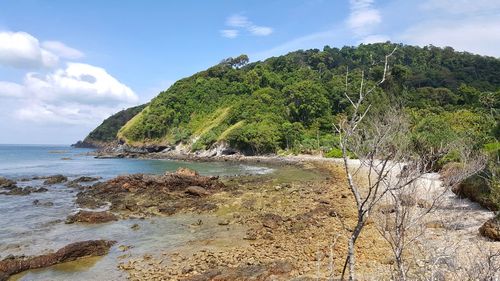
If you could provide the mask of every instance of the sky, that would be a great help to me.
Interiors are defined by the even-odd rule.
[[[500,0],[268,0],[262,1],[214,0],[210,1],[180,0],[94,0],[78,1],[56,0],[1,0],[0,5],[0,144],[71,144],[83,138],[107,117],[122,109],[147,102],[177,80],[205,69],[228,57],[247,53],[251,61],[261,60],[300,49],[322,48],[326,45],[337,47],[388,41],[416,45],[452,46],[456,50],[500,57]]]

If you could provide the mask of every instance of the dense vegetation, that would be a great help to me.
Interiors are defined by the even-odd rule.
[[[104,120],[101,125],[96,128],[81,142],[74,145],[78,146],[89,147],[98,146],[104,143],[112,142],[116,140],[116,136],[121,127],[123,127],[127,122],[144,109],[147,105],[139,105],[141,106],[132,107],[121,111],[115,114]]]
[[[337,48],[326,47],[322,50],[302,50],[250,64],[246,55],[224,60],[219,64],[177,82],[146,105],[119,112],[106,120],[84,140],[94,144],[109,142],[118,139],[135,146],[186,144],[193,151],[209,149],[222,142],[247,154],[278,153],[323,153],[328,157],[341,157],[337,138],[333,132],[332,123],[350,110],[349,103],[344,94],[346,90],[346,73],[348,73],[348,91],[355,92],[359,89],[362,73],[365,79],[365,87],[371,87],[383,74],[382,59],[395,48],[396,44],[386,43]],[[500,125],[500,59],[455,51],[451,48],[409,46],[400,44],[389,62],[390,74],[386,82],[377,87],[370,99],[371,115],[386,110],[389,104],[400,106],[410,117],[411,129],[409,133],[416,150],[424,156],[445,142],[463,142],[474,149],[485,151],[490,157],[489,166],[482,174],[465,182],[457,192],[474,199],[493,209],[500,207],[500,186],[498,176]],[[456,151],[449,151],[438,161],[438,168],[457,159]]]
[[[335,157],[337,142],[332,130],[332,122],[347,110],[349,104],[344,95],[346,71],[350,70],[349,85],[352,91],[358,90],[362,70],[369,85],[381,77],[383,70],[381,59],[394,48],[395,44],[386,43],[337,48],[326,47],[321,51],[317,49],[293,52],[286,55],[248,64],[248,59],[245,55],[224,60],[219,64],[190,77],[179,80],[166,91],[162,92],[145,108],[122,128],[118,134],[119,138],[132,145],[155,144],[174,144],[182,142],[191,146],[192,150],[206,149],[222,141],[249,154],[256,154],[285,151],[294,152],[304,152],[323,151]],[[377,89],[371,100],[373,114],[390,104],[397,104],[405,108],[412,118],[413,125],[412,130],[416,146],[424,152],[443,141],[458,139],[466,141],[479,148],[498,139],[500,134],[497,110],[500,106],[500,59],[455,51],[451,48],[400,46],[390,61],[391,74],[386,82]]]

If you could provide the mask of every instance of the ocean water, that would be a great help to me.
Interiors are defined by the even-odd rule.
[[[237,163],[213,162],[191,162],[168,160],[124,159],[96,159],[92,156],[87,154],[93,150],[87,149],[73,148],[68,146],[46,145],[0,145],[0,176],[15,178],[61,174],[68,176],[99,176],[105,178],[113,177],[121,174],[142,173],[161,174],[170,171],[174,171],[180,167],[186,167],[196,170],[203,175],[219,175],[223,176],[245,174],[264,174],[273,171],[269,167],[255,166]]]
[[[208,216],[192,215],[179,215],[171,217],[161,217],[143,220],[139,219],[130,219],[96,225],[74,224],[64,224],[67,215],[78,211],[78,206],[73,202],[78,191],[61,184],[46,186],[48,192],[32,193],[26,196],[0,195],[0,260],[9,255],[37,255],[56,250],[72,242],[95,239],[106,239],[118,241],[107,256],[81,260],[51,267],[22,273],[14,277],[15,280],[123,280],[127,277],[117,267],[121,255],[128,254],[135,256],[166,249],[173,249],[187,244],[191,241],[225,234],[214,219]],[[206,175],[219,175],[224,176],[244,174],[258,174],[273,173],[275,170],[268,167],[235,163],[212,162],[208,163],[161,160],[119,159],[96,159],[87,153],[92,151],[88,149],[78,149],[65,146],[0,145],[0,176],[15,179],[62,174],[72,179],[81,176],[97,176],[106,179],[122,174],[137,173],[163,174],[168,171],[174,171],[180,167],[188,167]],[[20,187],[30,186],[39,187],[43,186],[43,180],[18,181]],[[133,245],[132,249],[126,252],[119,251],[119,245]],[[194,230],[190,227],[199,219],[203,219],[204,224]],[[51,202],[52,206],[33,205],[34,199],[42,203]],[[137,230],[130,229],[135,223],[141,227]],[[239,230],[233,228],[231,235]]]

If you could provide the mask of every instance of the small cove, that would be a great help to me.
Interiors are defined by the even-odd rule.
[[[0,259],[10,255],[37,255],[56,250],[70,243],[86,240],[101,239],[115,240],[118,242],[106,256],[91,258],[26,272],[13,276],[13,280],[94,280],[106,275],[106,280],[125,280],[125,274],[117,268],[118,263],[130,256],[135,256],[180,248],[194,241],[201,241],[205,239],[230,239],[235,236],[242,236],[244,232],[241,226],[219,226],[216,217],[208,215],[188,214],[178,214],[170,217],[140,218],[95,225],[81,224],[64,224],[65,217],[79,209],[74,202],[78,190],[68,187],[64,184],[44,185],[42,180],[17,181],[19,186],[47,187],[48,191],[21,196],[0,195],[0,230]],[[58,173],[68,176],[70,180],[80,176],[90,176],[108,179],[121,174],[136,173],[146,173],[159,174],[185,167],[196,170],[203,175],[215,175],[225,177],[239,175],[260,175],[282,181],[313,178],[315,174],[291,166],[277,167],[251,164],[215,162],[191,162],[164,160],[126,159],[95,159],[87,154],[89,150],[55,146],[26,147],[22,146],[0,146],[0,176],[19,180],[24,178],[53,175]],[[41,204],[34,206],[33,200],[38,200]],[[195,226],[199,220],[203,221],[203,225]],[[51,202],[53,206],[43,206],[47,202]],[[121,246],[132,246],[125,251]],[[137,228],[131,227],[137,224]]]

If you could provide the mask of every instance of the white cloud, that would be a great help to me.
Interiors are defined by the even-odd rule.
[[[93,125],[97,124],[114,113],[123,108],[121,107],[89,106],[76,103],[66,103],[62,106],[45,103],[38,101],[32,101],[27,103],[23,108],[18,109],[15,113],[16,118],[22,121],[27,121],[40,124],[60,124],[83,125]]]
[[[57,41],[46,41],[42,43],[42,47],[58,55],[63,58],[72,59],[78,59],[83,57],[84,55],[82,52],[76,49],[70,47],[61,42]]]
[[[0,96],[6,93],[19,98],[20,103],[15,115],[18,119],[43,123],[89,124],[98,122],[124,107],[137,103],[138,99],[137,95],[128,87],[109,74],[103,68],[81,63],[68,63],[66,69],[58,69],[44,76],[37,73],[30,73],[26,74],[23,84],[19,84],[8,82],[0,82]]]
[[[379,10],[373,7],[374,0],[350,0],[350,14],[347,20],[347,24],[350,29],[358,36],[365,36],[369,34],[376,26],[382,22],[382,19]]]
[[[433,11],[438,10],[453,14],[473,14],[487,12],[493,12],[496,10],[497,13],[500,8],[500,1],[494,0],[427,0],[421,4],[421,9],[428,11]]]
[[[226,20],[226,26],[230,27],[230,29],[225,29],[220,31],[221,35],[224,37],[232,39],[238,37],[241,31],[245,31],[252,35],[257,36],[267,36],[273,33],[274,30],[270,27],[264,26],[260,26],[255,24],[246,17],[241,15],[236,14],[229,16]]]
[[[266,36],[270,35],[273,31],[273,29],[269,27],[261,26],[257,26],[253,25],[248,28],[251,34],[258,36]]]
[[[29,68],[52,67],[56,66],[59,60],[58,56],[45,49],[41,48],[38,39],[27,33],[23,32],[14,32],[4,31],[0,33],[0,64],[17,68]]]
[[[332,29],[318,32],[299,37],[283,43],[270,49],[248,55],[253,60],[262,60],[273,56],[282,55],[288,52],[295,51],[299,49],[319,48],[328,45],[341,45],[341,46],[346,44],[345,40],[349,35],[346,30],[343,26],[337,26]]]
[[[57,67],[61,58],[70,59],[77,59],[82,58],[84,54],[80,51],[70,47],[59,41],[46,41],[40,44],[39,40],[30,34],[25,32],[0,31],[0,65],[24,69],[54,68]]]
[[[0,81],[0,97],[5,98],[20,98],[24,97],[25,92],[25,88],[23,86],[16,83],[8,82],[4,81]]]
[[[247,27],[251,25],[252,23],[247,19],[249,18],[239,15],[233,15],[229,17],[228,17],[226,21],[226,25],[232,27]]]
[[[375,35],[371,35],[367,36],[360,41],[359,43],[369,44],[376,43],[381,43],[386,42],[390,40],[389,36],[377,34],[373,34]]]
[[[500,37],[494,34],[500,34],[500,18],[475,18],[471,19],[449,20],[430,21],[424,22],[409,28],[401,35],[401,39],[410,44],[422,45],[449,46],[461,51],[467,51],[480,54],[500,57]]]
[[[47,100],[65,100],[78,102],[84,104],[91,104],[98,105],[103,103],[108,104],[121,103],[119,102],[130,103],[137,102],[138,98],[131,89],[117,80],[106,72],[103,68],[81,63],[68,63],[66,69],[59,69],[43,77],[32,73],[27,74],[25,81],[25,85],[29,88],[30,92],[35,93],[40,99]]]
[[[228,38],[232,39],[237,37],[239,33],[239,31],[234,29],[225,29],[220,31],[222,36],[226,38]]]
[[[496,35],[500,33],[500,19],[498,15],[500,12],[500,2],[488,0],[428,0],[424,2],[416,4],[415,9],[424,17],[419,21],[409,26],[401,32],[397,39],[410,44],[422,45],[450,46],[459,51],[466,51],[486,55],[500,57],[500,37]]]

